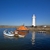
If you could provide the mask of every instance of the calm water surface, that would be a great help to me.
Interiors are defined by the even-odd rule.
[[[29,32],[24,38],[12,37],[8,37],[3,35],[3,31],[7,28],[0,28],[0,50],[50,50],[50,34],[42,33],[33,32]],[[16,29],[14,28],[8,28],[8,31],[14,31]]]

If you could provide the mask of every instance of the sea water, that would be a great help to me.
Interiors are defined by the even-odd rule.
[[[15,31],[16,29],[17,28],[0,28],[0,50],[50,50],[50,32],[49,34],[47,33],[40,33],[36,32],[32,31],[34,32],[29,31],[29,33],[27,33],[27,35],[23,38],[16,37],[12,37],[4,36],[3,31],[6,29],[9,31]]]

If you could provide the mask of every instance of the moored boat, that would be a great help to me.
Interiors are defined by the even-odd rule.
[[[22,25],[20,26],[16,29],[14,33],[15,35],[16,36],[21,37],[25,37],[25,36],[29,30],[26,26]]]
[[[7,36],[14,36],[14,34],[13,33],[8,31],[8,33],[5,31],[3,31],[3,34]]]
[[[19,37],[24,38],[26,36],[24,35],[18,35]]]

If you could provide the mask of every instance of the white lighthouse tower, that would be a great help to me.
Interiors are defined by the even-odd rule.
[[[36,26],[36,19],[35,21],[36,17],[34,13],[33,15],[32,20],[32,26]]]

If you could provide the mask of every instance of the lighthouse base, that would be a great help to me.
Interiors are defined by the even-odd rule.
[[[36,28],[38,26],[32,26],[34,25],[30,26]]]

